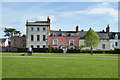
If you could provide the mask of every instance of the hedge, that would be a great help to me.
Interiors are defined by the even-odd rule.
[[[104,50],[106,51],[100,50],[93,50],[93,53],[105,53],[110,54],[108,53],[116,54],[120,54],[120,49],[117,49],[113,50]],[[91,53],[91,50],[86,50],[88,49],[84,50],[77,50],[73,49],[69,49],[68,48],[67,53]],[[35,52],[44,53],[49,52],[49,49],[47,48],[33,48],[33,52]],[[58,48],[52,48],[51,51],[51,53],[63,53],[63,50]],[[17,51],[20,52],[27,52],[27,48],[18,48]]]

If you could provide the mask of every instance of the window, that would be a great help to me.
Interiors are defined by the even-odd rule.
[[[105,44],[102,44],[102,49],[105,49]]]
[[[62,35],[62,36],[66,36],[63,32]]]
[[[74,36],[74,33],[71,33],[70,36]]]
[[[37,31],[39,31],[39,28],[37,28]]]
[[[40,48],[39,44],[38,46],[37,44],[37,48]]]
[[[45,45],[43,45],[43,48],[45,48]]]
[[[32,32],[34,30],[32,26],[31,29]]]
[[[46,40],[46,36],[44,34],[43,36],[43,41],[45,41]]]
[[[53,33],[53,36],[56,36],[56,33]]]
[[[37,35],[37,41],[41,40],[40,39],[40,35]]]
[[[32,34],[31,36],[31,41],[33,41],[34,40],[34,36]]]
[[[115,46],[118,46],[118,44],[119,43],[115,42]]]
[[[53,40],[53,45],[58,45],[58,40]]]
[[[33,48],[33,45],[30,46]]]
[[[43,31],[47,30],[45,29],[47,28],[43,28]]]
[[[23,47],[25,47],[24,44]]]
[[[69,45],[74,45],[74,40],[69,40]]]
[[[74,47],[69,48],[72,49],[74,49]]]

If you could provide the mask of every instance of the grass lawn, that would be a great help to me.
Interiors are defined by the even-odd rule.
[[[19,56],[23,53],[0,53],[3,56],[15,56],[13,57],[3,57],[2,60],[2,77],[5,78],[118,78],[118,55],[116,54],[96,54],[92,55],[88,54],[62,54],[58,53],[54,54],[48,53],[47,54],[43,53],[38,53],[40,54],[35,53],[34,52],[32,56],[27,56],[27,55],[24,57],[16,57]],[[57,58],[38,58],[40,57],[59,57]],[[68,58],[70,59],[66,59],[66,57]],[[61,57],[63,58],[58,58]]]

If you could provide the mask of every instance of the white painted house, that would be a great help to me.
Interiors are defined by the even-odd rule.
[[[120,48],[120,39],[118,38],[118,34],[117,33],[112,37],[114,38],[110,39],[110,49],[119,48]]]

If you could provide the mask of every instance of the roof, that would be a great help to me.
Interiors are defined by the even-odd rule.
[[[85,39],[85,34],[86,36],[87,31],[79,31],[77,34],[76,31],[55,31],[51,30],[50,33],[51,33],[50,37],[51,35],[52,37],[55,32],[56,36],[62,36],[62,34],[66,35],[67,36],[72,36],[70,35],[74,36],[79,36],[81,40],[82,39]],[[97,33],[101,40],[102,39],[109,39],[109,37],[107,33],[101,33],[97,32]],[[73,32],[73,35],[72,34]]]
[[[115,35],[118,34],[118,39],[120,39],[120,32],[108,32],[110,33],[106,33],[108,34],[110,39],[115,39]]]
[[[0,42],[2,43],[6,41],[6,38],[0,38]]]
[[[49,26],[49,22],[47,21],[36,21],[34,22],[28,22],[27,21],[26,26]]]

